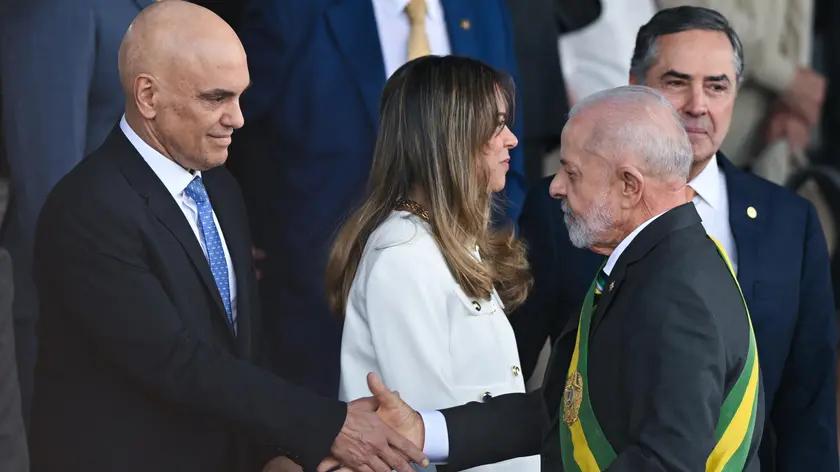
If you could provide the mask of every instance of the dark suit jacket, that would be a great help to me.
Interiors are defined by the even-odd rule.
[[[718,161],[726,177],[729,201],[730,224],[738,250],[738,276],[753,319],[762,367],[769,421],[762,444],[762,470],[806,470],[835,472],[838,468],[835,414],[835,351],[836,341],[833,296],[826,243],[814,208],[809,202],[789,191],[756,176],[737,169],[719,152]],[[530,191],[520,223],[523,236],[528,242],[535,283],[533,294],[523,306],[511,315],[524,374],[530,377],[546,337],[556,339],[568,319],[575,315],[602,259],[590,251],[574,248],[569,241],[559,200],[551,199],[548,178]],[[751,220],[745,212],[750,205],[757,210],[757,217]]]
[[[236,275],[239,333],[234,336],[202,249],[177,202],[117,126],[102,147],[66,176],[50,194],[39,221],[35,244],[35,273],[42,309],[39,353],[32,416],[31,452],[34,471],[231,471],[250,470],[253,440],[262,440],[312,469],[326,456],[346,416],[346,407],[336,400],[320,399],[256,366],[254,347],[259,338],[258,304],[247,221],[239,188],[224,167],[203,172],[203,179],[226,240]]]
[[[247,123],[234,141],[229,166],[244,190],[256,245],[266,251],[260,285],[266,317],[266,349],[277,373],[332,397],[338,394],[341,323],[327,308],[323,281],[329,247],[341,222],[360,200],[368,179],[377,129],[379,98],[387,77],[371,0],[251,0],[247,2],[237,30],[247,51],[253,86],[241,99]],[[473,57],[516,76],[512,31],[504,0],[441,0],[453,54]],[[516,222],[525,192],[521,150],[514,149],[505,193],[510,201],[508,216]],[[513,131],[521,137],[522,121],[517,118]]]
[[[12,302],[14,295],[14,290],[12,278],[12,262],[8,253],[0,247],[0,470],[7,472],[29,472],[29,461],[26,434],[22,417],[20,395],[15,358],[15,344],[12,313]]]
[[[28,0],[0,2],[0,75],[2,79],[3,131],[11,179],[11,203],[0,234],[0,243],[8,249],[14,260],[16,294],[14,305],[17,356],[25,417],[27,422],[36,352],[35,326],[38,315],[37,296],[32,280],[32,245],[37,217],[49,192],[58,181],[87,155],[100,146],[124,111],[124,99],[118,76],[118,48],[130,23],[144,7],[152,4],[154,0]]]
[[[734,279],[706,233],[693,204],[685,204],[662,215],[638,234],[619,258],[607,281],[608,290],[602,295],[592,319],[589,355],[589,395],[603,432],[618,456],[608,470],[615,472],[652,470],[695,472],[703,469],[715,443],[714,433],[721,404],[737,380],[746,361],[750,336],[746,310]],[[482,404],[473,404],[443,411],[449,433],[450,465],[456,469],[542,451],[543,471],[563,471],[560,457],[559,414],[565,379],[574,346],[579,316],[570,318],[554,347],[543,388],[533,393],[506,395]],[[763,424],[763,400],[760,392],[754,433],[745,471],[758,471],[757,452]]]

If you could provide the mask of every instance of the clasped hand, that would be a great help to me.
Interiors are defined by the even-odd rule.
[[[348,404],[347,418],[331,449],[332,456],[324,460],[318,467],[318,472],[329,472],[340,466],[340,472],[387,472],[393,470],[401,472],[412,472],[410,461],[427,467],[430,463],[422,451],[425,438],[425,432],[421,416],[400,399],[398,393],[389,391],[376,374],[370,373],[367,379],[369,388],[374,396],[353,401]]]

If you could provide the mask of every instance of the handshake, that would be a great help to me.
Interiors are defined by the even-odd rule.
[[[429,465],[429,461],[422,452],[425,439],[425,429],[421,415],[403,402],[397,392],[389,391],[376,374],[369,373],[367,379],[369,388],[373,396],[356,400],[347,404],[348,412],[343,426],[331,448],[331,456],[322,461],[318,468],[318,472],[386,472],[394,470],[401,472],[412,472],[411,461],[425,467]],[[280,457],[269,463],[262,472],[289,472],[302,470],[286,458]]]

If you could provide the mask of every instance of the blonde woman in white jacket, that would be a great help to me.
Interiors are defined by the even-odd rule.
[[[388,388],[398,391],[405,401],[417,410],[435,410],[525,391],[515,338],[505,312],[524,301],[531,283],[523,248],[510,230],[491,230],[490,220],[492,195],[504,188],[510,150],[518,144],[508,125],[513,107],[513,85],[508,77],[478,61],[466,58],[427,56],[407,63],[388,80],[381,99],[381,120],[368,189],[363,203],[339,231],[327,267],[327,288],[332,308],[344,317],[341,363],[340,400],[348,401],[371,395],[365,377],[370,372],[378,373]],[[475,468],[483,472],[539,472],[540,464],[538,455]]]

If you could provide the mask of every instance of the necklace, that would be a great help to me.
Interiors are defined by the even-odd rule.
[[[429,222],[430,220],[429,214],[427,210],[421,205],[415,201],[406,198],[398,199],[395,205],[395,210],[400,211],[407,211],[412,213],[424,220],[424,221]]]

